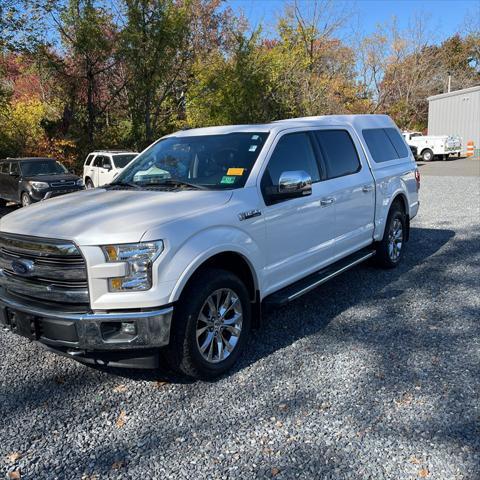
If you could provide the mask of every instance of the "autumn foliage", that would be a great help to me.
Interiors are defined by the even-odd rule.
[[[462,33],[451,37],[439,44],[431,41],[424,25],[413,24],[411,30],[401,31],[394,21],[366,36],[358,35],[348,41],[343,37],[344,27],[351,17],[329,0],[313,0],[309,2],[286,2],[273,31],[266,34],[260,25],[252,29],[241,15],[236,14],[222,0],[116,0],[112,2],[92,0],[5,0],[0,21],[0,156],[41,155],[57,157],[73,167],[78,166],[87,152],[97,148],[128,148],[140,150],[160,136],[180,128],[235,123],[256,123],[291,117],[340,113],[387,113],[394,117],[400,127],[422,129],[427,125],[427,96],[445,91],[449,73],[454,89],[480,84],[480,36],[479,29],[463,27]]]

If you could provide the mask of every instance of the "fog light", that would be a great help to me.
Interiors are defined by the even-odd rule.
[[[137,331],[136,332],[136,327],[135,323],[131,322],[122,322],[121,325],[121,332],[127,334],[131,335],[135,335]]]

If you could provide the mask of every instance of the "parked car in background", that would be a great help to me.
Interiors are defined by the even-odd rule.
[[[111,183],[116,176],[139,154],[137,152],[121,151],[97,151],[89,154],[86,159],[84,166],[83,178],[86,188],[90,189]]]
[[[9,158],[0,160],[0,202],[4,205],[8,202],[12,202],[26,206],[38,201],[78,191],[84,189],[84,184],[82,179],[68,171],[66,167],[57,160],[49,158],[42,158],[31,157],[27,158]]]
[[[423,135],[419,132],[403,132],[403,136],[408,145],[416,147],[418,157],[425,161],[430,161],[437,157],[446,160],[450,154],[456,154],[460,156],[462,149],[462,139],[458,136],[450,136],[446,135],[442,136],[427,136]]]
[[[137,157],[112,184],[7,215],[0,220],[0,323],[13,332],[45,344],[52,350],[83,362],[119,366],[156,367],[162,358],[181,373],[197,378],[213,378],[230,369],[244,350],[251,327],[259,325],[262,307],[282,306],[302,296],[324,282],[372,257],[384,268],[394,268],[401,262],[409,236],[411,219],[418,213],[420,177],[413,156],[393,121],[383,114],[300,118],[264,124],[212,127],[176,132],[157,141]]]

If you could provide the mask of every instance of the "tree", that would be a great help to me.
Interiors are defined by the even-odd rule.
[[[155,136],[172,118],[179,108],[180,99],[175,96],[176,89],[186,62],[185,49],[188,36],[186,9],[177,5],[171,0],[125,0],[127,23],[122,33],[122,52],[127,71],[127,85],[129,106],[131,114],[133,134],[141,146],[151,143]]]
[[[236,46],[227,56],[218,51],[209,55],[207,61],[198,61],[194,68],[195,81],[191,84],[187,97],[187,108],[188,122],[189,126],[212,125],[239,123],[253,123],[269,121],[275,116],[276,105],[270,90],[270,63],[262,50],[258,31],[248,37],[238,31]]]

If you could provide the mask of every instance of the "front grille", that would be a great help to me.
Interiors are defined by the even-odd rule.
[[[69,188],[71,189],[52,190],[47,193],[48,198],[51,198],[67,194],[79,191],[79,188]]]
[[[62,188],[67,187],[75,186],[76,182],[74,181],[66,181],[62,182],[51,182],[50,185],[55,188],[60,187]]]
[[[66,241],[23,236],[0,233],[0,285],[13,294],[39,301],[67,304],[88,306],[89,302],[87,271],[85,262],[79,250],[74,243]]]

